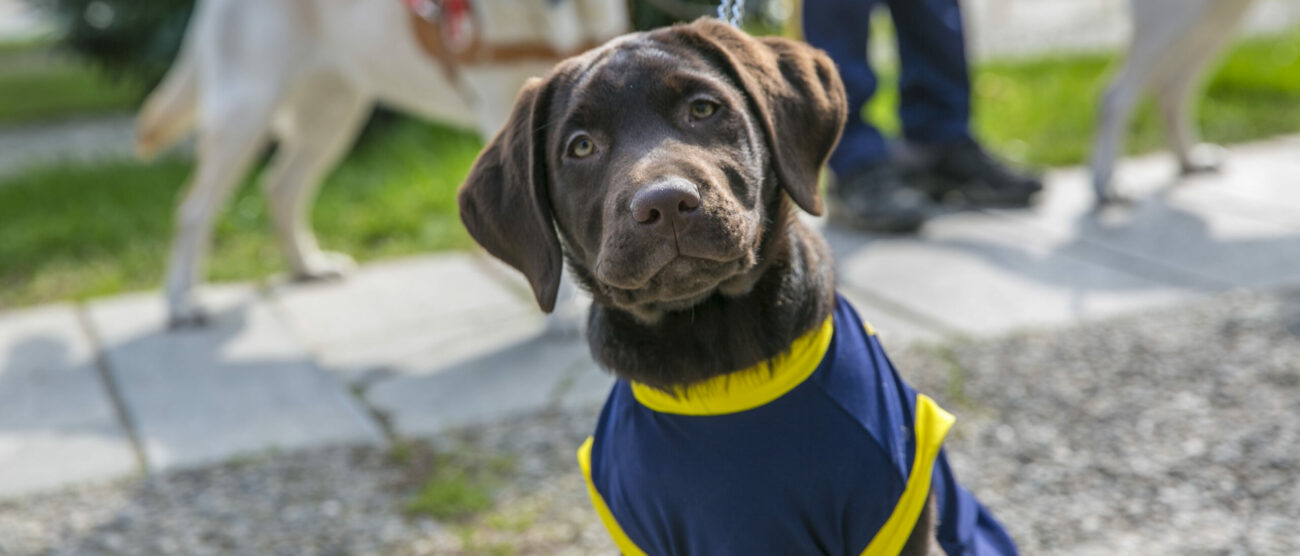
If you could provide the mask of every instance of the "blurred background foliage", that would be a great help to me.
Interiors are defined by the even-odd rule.
[[[31,4],[53,15],[63,45],[75,53],[88,59],[114,76],[130,79],[150,88],[160,80],[178,49],[184,34],[186,24],[195,4],[194,0],[26,0]],[[628,0],[635,29],[649,29],[716,13],[718,3],[714,0]],[[766,1],[749,0],[746,5],[747,21],[768,27],[779,26],[779,22],[771,21],[773,14]]]
[[[113,77],[131,80],[144,89],[149,89],[161,79],[179,48],[187,22],[194,6],[194,0],[26,0],[31,4],[51,15],[57,30],[61,45],[92,62]]]
[[[0,44],[0,125],[38,122],[128,110],[134,107],[142,96],[143,88],[124,80],[107,79],[103,72],[82,59],[50,47],[48,41],[38,40],[4,44]]]

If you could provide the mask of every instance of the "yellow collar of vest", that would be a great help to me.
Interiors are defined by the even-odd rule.
[[[829,315],[822,324],[795,340],[788,351],[768,361],[676,390],[670,393],[636,382],[631,383],[633,395],[643,405],[657,412],[696,416],[729,414],[756,408],[775,400],[799,385],[816,370],[829,348],[833,333],[833,318]]]

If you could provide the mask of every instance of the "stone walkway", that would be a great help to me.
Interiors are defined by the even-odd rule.
[[[599,404],[610,383],[577,339],[549,336],[522,279],[492,260],[476,254],[443,254],[371,264],[339,283],[270,286],[221,285],[203,291],[216,318],[206,330],[165,331],[161,296],[150,293],[0,312],[0,497],[56,488],[60,485],[184,467],[272,450],[346,443],[385,443],[395,436],[420,436],[542,409]],[[1130,206],[1094,213],[1084,171],[1075,168],[1051,172],[1046,193],[1034,209],[949,214],[934,220],[918,237],[873,237],[826,229],[840,264],[840,285],[891,346],[997,334],[1020,328],[1055,326],[1180,303],[1237,288],[1264,289],[1300,282],[1300,135],[1230,148],[1225,173],[1178,181],[1168,155],[1154,155],[1124,162],[1118,177],[1121,189],[1139,200]]]
[[[18,174],[33,167],[67,163],[81,163],[100,160],[123,159],[133,156],[134,140],[133,115],[119,114],[63,121],[37,123],[0,127],[0,178]]]

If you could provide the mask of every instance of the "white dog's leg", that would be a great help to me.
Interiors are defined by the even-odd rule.
[[[1108,88],[1102,97],[1099,109],[1098,128],[1091,155],[1091,171],[1098,205],[1118,200],[1111,185],[1115,163],[1118,157],[1122,153],[1129,120],[1144,87],[1144,80],[1141,74],[1126,67],[1122,74]]]
[[[310,221],[310,210],[322,180],[352,145],[372,105],[354,86],[337,76],[315,76],[302,85],[302,95],[293,99],[288,106],[278,150],[263,186],[270,206],[275,232],[295,279],[306,280],[338,278],[356,266],[346,254],[321,251]]]
[[[165,285],[171,325],[201,324],[204,316],[194,296],[193,288],[203,277],[215,219],[266,143],[272,116],[284,100],[289,86],[318,51],[313,44],[315,33],[303,11],[304,2],[266,2],[259,0],[207,0],[197,3],[186,41],[194,57],[185,61],[195,65],[198,91],[197,121],[199,130],[195,169],[176,214],[175,231]]]
[[[1207,172],[1217,171],[1221,163],[1220,148],[1214,145],[1200,144],[1198,130],[1195,120],[1195,99],[1203,67],[1188,68],[1188,72],[1175,76],[1171,76],[1170,80],[1160,84],[1156,94],[1157,104],[1165,126],[1166,138],[1171,149],[1178,159],[1181,173],[1185,175]]]
[[[199,137],[196,168],[175,217],[176,232],[171,250],[166,281],[166,291],[169,308],[170,325],[174,327],[202,324],[204,316],[194,296],[193,288],[202,277],[211,241],[211,234],[215,218],[245,174],[265,143],[270,109],[259,109],[258,102],[231,102],[226,109],[213,111],[213,116],[202,123]]]
[[[1100,101],[1097,132],[1091,155],[1091,170],[1098,205],[1117,200],[1111,184],[1116,159],[1123,153],[1129,121],[1136,105],[1153,81],[1158,79],[1171,55],[1172,47],[1197,18],[1182,12],[1178,4],[1184,0],[1133,0],[1132,7],[1134,28],[1131,45],[1121,70],[1108,86]]]
[[[1195,118],[1195,106],[1206,71],[1233,35],[1239,21],[1250,4],[1250,0],[1226,0],[1203,5],[1196,13],[1199,17],[1189,30],[1178,38],[1166,71],[1162,72],[1163,79],[1155,85],[1157,103],[1165,124],[1167,139],[1180,164],[1181,172],[1188,174],[1217,170],[1220,166],[1222,149],[1214,145],[1201,144]],[[1185,5],[1184,9],[1191,9],[1195,5]]]

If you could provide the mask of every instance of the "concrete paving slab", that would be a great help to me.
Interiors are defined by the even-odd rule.
[[[572,273],[565,267],[560,285],[555,306],[552,313],[546,315],[546,324],[548,333],[580,335],[585,326],[591,301],[590,295],[574,282]],[[502,284],[527,300],[528,306],[535,312],[541,312],[536,304],[534,293],[523,275],[503,262],[481,251],[477,261],[481,263],[485,270]]]
[[[502,345],[531,338],[545,333],[544,318],[536,311],[501,311],[492,319],[473,317],[474,322],[440,323],[421,323],[394,333],[391,337],[381,338],[368,343],[356,342],[326,350],[326,369],[341,380],[351,385],[366,385],[398,376],[426,374],[456,363],[479,356]]]
[[[1033,210],[997,212],[1060,242],[1060,249],[1079,251],[1097,247],[1133,261],[1123,267],[1160,267],[1211,288],[1270,287],[1300,283],[1300,201],[1289,205],[1287,200],[1300,198],[1300,163],[1276,149],[1255,148],[1242,156],[1231,150],[1224,173],[1178,180],[1174,177],[1172,163],[1166,156],[1141,157],[1128,163],[1121,177],[1134,203],[1095,212],[1087,173],[1080,168],[1049,173],[1049,189]]]
[[[1114,266],[1068,254],[1063,246],[1069,239],[1056,238],[1010,220],[979,213],[959,213],[932,219],[918,237],[871,236],[829,227],[824,230],[839,260],[839,282],[904,310],[920,322],[931,323],[966,334],[987,335],[1030,326],[1059,325],[1173,303],[1200,294],[1196,288],[1163,282],[1119,270]]]
[[[376,370],[393,370],[395,363],[430,352],[454,348],[472,332],[495,327],[501,323],[521,319],[540,322],[541,313],[532,305],[532,301],[499,280],[474,254],[445,254],[389,261],[368,265],[343,281],[314,284],[289,284],[276,287],[272,294],[292,330],[307,340],[321,365],[349,381],[354,381]]]
[[[381,442],[379,428],[344,387],[312,362],[308,353],[251,287],[231,286],[204,290],[203,300],[212,311],[211,324],[201,329],[166,331],[162,297],[155,294],[129,295],[91,303],[88,310],[92,328],[103,344],[107,362],[120,389],[128,413],[136,426],[149,469],[158,470],[205,463],[253,452],[340,443]]]
[[[1281,137],[1266,141],[1228,147],[1224,172],[1203,176],[1207,196],[1213,196],[1216,205],[1227,204],[1235,211],[1292,228],[1300,229],[1300,154],[1300,135]]]
[[[594,361],[589,356],[586,360],[578,362],[562,380],[562,385],[557,395],[558,406],[565,410],[580,410],[603,405],[617,379],[614,375],[598,367]]]
[[[127,159],[133,156],[134,134],[134,114],[121,114],[63,121],[33,123],[0,128],[0,177],[14,176],[38,166],[60,164],[78,164],[115,159]]]
[[[840,294],[852,304],[864,321],[872,326],[886,349],[901,349],[912,343],[921,342],[931,343],[939,341],[957,332],[946,327],[943,323],[930,320],[921,315],[910,312],[907,308],[890,303],[888,300],[858,288],[847,282],[842,282],[839,288]]]
[[[502,314],[497,318],[459,327],[453,330],[430,330],[432,336],[421,342],[417,349],[402,353],[400,357],[393,358],[375,374],[380,377],[414,376],[436,373],[483,356],[494,351],[548,335],[544,317],[536,310],[529,312]],[[558,341],[569,340],[578,341],[576,337],[557,336],[550,339]]]
[[[73,483],[115,478],[139,472],[139,461],[95,365],[92,347],[73,306],[54,305],[33,309],[0,313],[0,498],[20,495]]]
[[[535,298],[530,285],[526,279],[520,272],[482,250],[475,250],[473,261],[498,282],[515,293],[520,297],[527,300],[531,303],[535,303]],[[568,268],[564,268],[564,278],[570,278]]]
[[[371,406],[386,416],[393,429],[404,436],[432,435],[453,428],[477,424],[554,407],[578,370],[592,365],[586,345],[575,339],[559,339],[547,336],[535,336],[526,340],[499,344],[479,357],[445,366],[436,366],[421,374],[401,376],[380,382],[366,391],[365,396]]]

